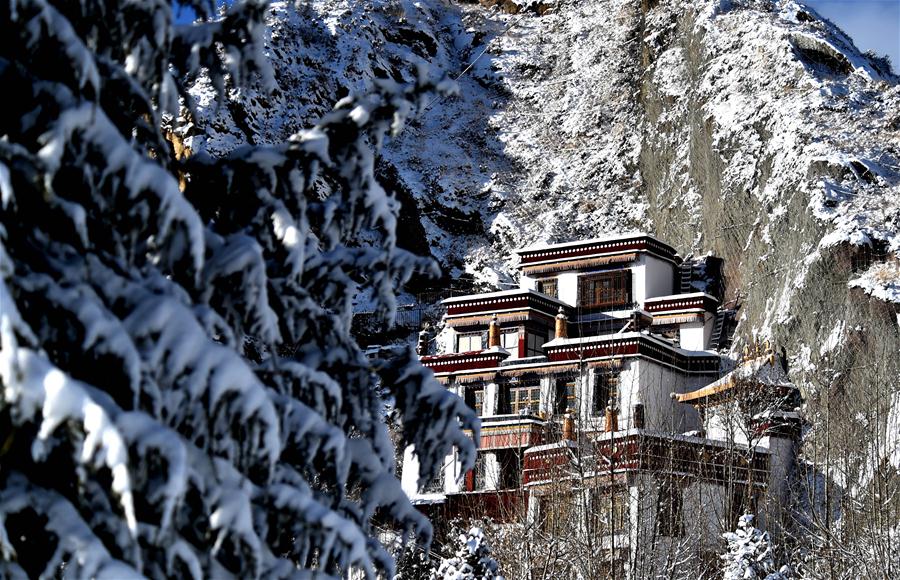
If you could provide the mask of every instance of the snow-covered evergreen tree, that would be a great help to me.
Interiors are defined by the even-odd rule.
[[[431,558],[429,552],[423,547],[411,542],[402,543],[398,541],[394,553],[396,561],[396,574],[392,580],[431,580],[434,573],[435,560]]]
[[[733,532],[728,532],[723,535],[727,543],[728,552],[721,557],[725,564],[724,573],[724,580],[786,580],[791,577],[789,570],[785,567],[776,569],[773,547],[768,533],[757,529],[753,524],[754,515],[749,515],[740,516],[737,529]]]
[[[504,580],[499,573],[497,561],[491,556],[491,550],[481,528],[473,527],[468,532],[459,534],[457,540],[458,544],[457,549],[453,557],[443,559],[433,578],[435,580]]]
[[[353,297],[366,290],[387,324],[394,313],[394,291],[411,275],[433,265],[395,247],[397,202],[373,179],[373,152],[387,132],[398,130],[431,86],[403,87],[384,81],[369,95],[344,98],[320,124],[279,145],[240,148],[225,158],[186,156],[164,137],[163,119],[175,118],[188,100],[186,87],[200,73],[222,92],[246,83],[274,83],[263,50],[265,1],[236,1],[218,16],[213,1],[195,0],[196,23],[175,26],[170,1],[11,0],[0,16],[0,71],[6,108],[0,120],[0,561],[0,576],[134,577],[285,577],[313,569],[335,577],[354,567],[371,576],[394,565],[371,531],[372,518],[427,541],[431,528],[401,492],[383,410],[389,400],[402,426],[404,443],[414,444],[426,478],[455,444],[469,464],[474,450],[464,430],[478,427],[465,405],[435,382],[409,349],[386,350],[370,361],[350,336]]]

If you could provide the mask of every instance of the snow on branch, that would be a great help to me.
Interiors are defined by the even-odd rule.
[[[53,191],[52,179],[63,164],[64,156],[72,141],[77,137],[79,147],[88,146],[107,160],[98,176],[100,180],[117,178],[122,180],[121,186],[127,197],[127,201],[140,203],[143,195],[151,192],[156,198],[154,211],[157,229],[153,237],[156,245],[162,245],[164,240],[168,241],[171,254],[154,256],[171,267],[184,254],[188,255],[195,270],[200,271],[204,258],[203,227],[196,212],[183,198],[175,178],[157,164],[133,151],[116,128],[109,121],[103,112],[91,104],[85,103],[64,112],[41,138],[43,145],[38,154],[45,167],[48,190]],[[173,230],[175,223],[183,227],[183,237]],[[78,224],[80,230],[86,227],[82,224]]]
[[[54,366],[40,354],[30,349],[17,347],[17,339],[11,334],[6,315],[0,315],[0,338],[4,347],[0,354],[0,378],[4,384],[3,398],[6,404],[13,405],[16,411],[12,416],[14,422],[20,424],[36,420],[39,428],[31,448],[31,454],[38,462],[49,454],[48,441],[57,429],[70,421],[79,428],[71,432],[72,438],[81,439],[77,459],[79,463],[98,467],[103,464],[112,474],[112,489],[119,497],[128,527],[132,534],[137,534],[137,523],[134,507],[126,446],[122,436],[105,410],[92,399],[84,385],[76,381]],[[78,436],[78,432],[83,433],[83,438]]]
[[[405,443],[413,445],[420,464],[419,482],[422,486],[436,476],[444,458],[454,446],[458,447],[462,474],[475,466],[475,446],[480,442],[480,421],[461,399],[450,392],[433,378],[433,373],[421,366],[413,350],[407,347],[383,349],[375,366],[384,386],[390,391],[402,424]],[[471,438],[465,431],[471,431]]]
[[[146,297],[123,322],[140,350],[146,366],[160,384],[179,385],[182,390],[177,398],[171,398],[167,409],[176,423],[191,425],[195,440],[204,440],[209,450],[226,455],[248,470],[263,468],[266,473],[272,469],[281,452],[278,420],[265,388],[247,365],[232,350],[211,342],[188,310],[175,300],[158,297]],[[232,434],[233,427],[229,424],[234,416],[244,423],[240,433]],[[191,406],[201,401],[206,401],[206,412],[198,416]]]
[[[26,476],[15,471],[8,476],[8,482],[0,492],[0,525],[8,524],[9,520],[19,517],[32,518],[36,516],[47,521],[47,531],[55,536],[56,542],[55,550],[40,572],[41,577],[55,576],[62,564],[67,564],[66,572],[74,577],[124,580],[144,578],[139,572],[124,562],[113,558],[100,539],[96,536],[77,511],[65,498],[55,492],[30,485]],[[16,553],[6,537],[0,536],[0,544],[5,560],[10,556],[15,557]],[[30,517],[22,512],[35,514]]]
[[[454,445],[471,467],[479,424],[470,410],[433,380],[409,351],[384,351],[378,361],[368,360],[350,332],[354,296],[368,293],[387,324],[394,318],[397,291],[414,275],[434,273],[435,263],[396,247],[399,202],[375,180],[375,156],[386,135],[398,131],[431,91],[448,90],[446,83],[378,81],[370,93],[349,96],[315,126],[300,130],[284,143],[242,147],[225,156],[187,155],[174,140],[193,122],[188,88],[201,74],[218,88],[220,104],[239,86],[271,88],[270,64],[263,52],[265,1],[234,2],[216,16],[214,2],[194,1],[198,22],[175,26],[171,3],[74,2],[61,7],[42,0],[16,0],[11,4],[0,74],[10,98],[0,157],[0,423],[8,428],[0,434],[0,548],[10,574],[55,574],[61,566],[76,576],[294,577],[307,573],[338,577],[356,569],[370,578],[393,571],[393,560],[375,536],[375,523],[427,540],[432,529],[401,490],[384,410],[393,403],[401,416],[404,437],[415,445],[425,472],[431,473]],[[23,536],[18,526],[29,517],[34,530]]]

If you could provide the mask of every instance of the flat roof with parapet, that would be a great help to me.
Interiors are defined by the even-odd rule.
[[[527,289],[512,290],[462,296],[446,299],[441,302],[447,309],[444,321],[450,327],[463,327],[489,324],[493,316],[497,316],[499,324],[527,320],[536,320],[545,325],[552,325],[561,307],[566,314],[571,314],[571,307],[562,301],[536,291]]]
[[[450,304],[460,302],[467,302],[479,300],[492,300],[501,298],[525,295],[533,295],[556,303],[565,307],[570,307],[566,303],[542,293],[533,290],[531,289],[517,289],[476,294],[466,295],[448,298],[441,301],[442,304]]]
[[[639,232],[634,232],[584,240],[551,244],[535,244],[515,251],[520,257],[519,269],[539,269],[546,270],[548,265],[576,260],[583,261],[585,266],[604,265],[608,263],[628,262],[636,259],[638,252],[646,252],[676,264],[681,261],[674,248],[651,235]],[[605,256],[604,260],[594,263],[601,256]]]

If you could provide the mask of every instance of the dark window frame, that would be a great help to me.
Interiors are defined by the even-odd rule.
[[[565,414],[570,407],[577,415],[579,413],[580,401],[578,384],[576,377],[562,378],[556,379],[556,409],[558,414]]]
[[[477,416],[483,416],[484,404],[484,396],[485,390],[483,386],[479,388],[478,387],[468,388],[465,391],[465,401],[468,407],[475,412]]]
[[[630,497],[627,489],[619,486],[613,487],[596,487],[590,488],[590,512],[592,516],[589,522],[592,533],[602,536],[606,536],[611,532],[615,534],[626,534],[630,526]],[[612,517],[610,517],[610,503],[612,503]]]
[[[575,496],[572,491],[555,490],[555,493],[538,496],[538,527],[541,532],[555,535],[569,528],[576,511]]]
[[[486,474],[485,455],[479,452],[476,457],[475,465],[473,471],[473,491],[485,490],[486,486]]]
[[[591,413],[595,416],[601,416],[604,414],[610,398],[615,398],[617,395],[619,379],[618,374],[610,372],[595,371],[593,382],[593,389],[591,405]]]
[[[543,346],[548,340],[546,335],[526,330],[525,337],[525,357],[540,356],[544,356]]]
[[[496,451],[499,470],[498,485],[498,489],[515,489],[520,487],[522,482],[522,472],[523,462],[522,451],[515,449],[504,449]]]
[[[582,308],[600,308],[607,309],[631,306],[632,300],[632,278],[630,269],[623,269],[580,276],[578,282],[578,305]]]
[[[427,483],[423,489],[423,493],[444,493],[445,489],[445,481],[444,466],[442,464],[438,471],[437,476],[433,478]]]
[[[555,277],[551,278],[538,279],[536,282],[536,289],[537,291],[553,298],[558,298],[558,278]]]

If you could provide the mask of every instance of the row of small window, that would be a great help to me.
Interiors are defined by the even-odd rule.
[[[497,414],[525,414],[538,415],[540,407],[540,393],[541,389],[539,384],[528,384],[520,386],[501,386]],[[612,374],[597,374],[591,400],[591,413],[600,416],[604,411],[610,399],[615,398],[618,382],[617,376]],[[575,379],[559,379],[556,383],[557,394],[555,412],[560,413],[579,410],[580,406],[579,394]],[[466,400],[470,407],[479,415],[483,415],[484,399],[484,389],[473,388],[466,391]]]
[[[480,351],[486,347],[487,337],[485,332],[475,332],[471,333],[462,333],[458,335],[456,352],[460,353],[476,351]],[[526,332],[525,353],[525,357],[534,356],[539,356],[543,354],[542,345],[549,340],[546,335]],[[519,346],[519,330],[509,332],[501,332],[501,346],[515,355],[517,355]]]
[[[631,303],[631,270],[618,270],[599,274],[580,276],[578,280],[578,306],[592,308],[624,307]],[[558,299],[558,281],[555,277],[536,281],[536,291]]]

